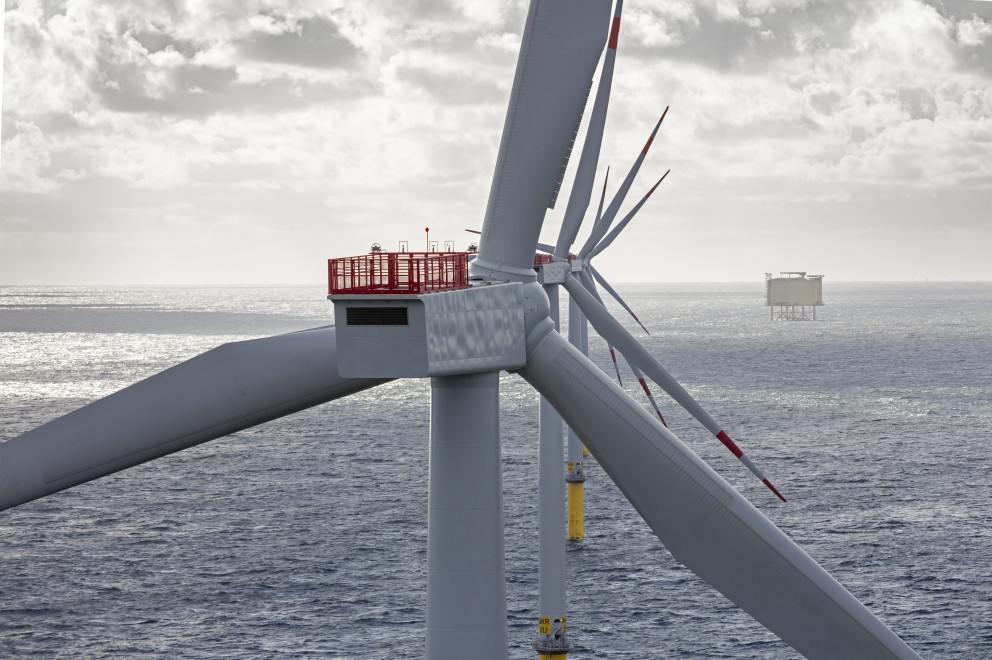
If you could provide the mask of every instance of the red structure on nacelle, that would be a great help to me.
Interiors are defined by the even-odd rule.
[[[468,252],[370,252],[369,254],[328,260],[328,295],[352,294],[377,295],[413,295],[438,291],[468,288]]]

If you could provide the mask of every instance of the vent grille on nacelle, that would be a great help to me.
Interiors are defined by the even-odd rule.
[[[408,309],[404,307],[347,307],[347,325],[352,326],[387,325],[408,325]]]

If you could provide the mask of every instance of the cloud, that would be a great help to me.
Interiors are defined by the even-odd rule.
[[[992,23],[976,17],[968,20],[960,21],[957,25],[957,33],[958,43],[966,47],[982,47],[992,36]]]
[[[42,132],[36,125],[24,122],[16,122],[13,131],[5,128],[3,149],[2,170],[0,177],[0,190],[10,190],[27,192],[35,194],[53,193],[59,187],[50,174],[51,159],[48,142]]]
[[[680,2],[631,10],[630,19],[633,24],[625,35],[622,47],[637,57],[655,60],[659,58],[696,63],[722,71],[734,71],[747,75],[763,71],[780,59],[827,49],[845,47],[852,27],[863,15],[871,12],[869,3],[828,0],[773,0],[742,2],[723,0],[703,0],[694,3]]]
[[[223,228],[236,227],[240,247],[264,252],[266,237],[277,231],[307,251],[360,252],[374,239],[386,246],[428,223],[447,239],[482,220],[527,6],[526,0],[415,0],[408,3],[280,0],[217,0],[195,3],[137,0],[127,2],[7,0],[1,216],[59,232],[122,233],[116,244],[141,244],[141,236],[180,249],[165,227],[204,227],[202,252],[229,253]],[[672,166],[664,191],[642,213],[674,209],[686,227],[700,217],[731,234],[742,208],[798,213],[802,205],[850,204],[851,220],[872,224],[868,209],[927,194],[956,208],[947,222],[974,229],[983,215],[969,206],[992,189],[991,3],[911,0],[676,0],[627,2],[602,163],[623,170],[638,152],[664,106],[673,106],[642,176],[655,177]],[[217,268],[226,281],[259,280],[237,259]],[[560,199],[566,199],[577,162],[575,154]],[[554,233],[560,212],[550,213],[547,232]],[[924,216],[906,223],[926,228]],[[746,226],[764,227],[759,217]]]
[[[142,48],[150,54],[158,53],[164,51],[175,51],[187,58],[192,58],[200,50],[200,46],[194,41],[176,38],[168,33],[145,30],[133,30],[130,34],[132,38],[140,44]]]
[[[262,15],[259,22],[261,26],[235,42],[235,46],[241,54],[252,59],[317,68],[340,68],[349,66],[359,57],[360,51],[351,41],[342,35],[335,21],[327,17],[319,16],[297,19],[284,16]]]
[[[618,93],[658,107],[673,104],[673,118],[690,115],[691,130],[682,131],[677,123],[667,129],[676,153],[692,154],[678,165],[690,168],[690,178],[752,177],[758,172],[796,181],[818,181],[831,184],[935,185],[939,186],[978,185],[992,174],[992,161],[982,160],[973,147],[992,133],[992,117],[987,111],[992,85],[959,66],[959,47],[955,40],[955,22],[926,4],[910,0],[889,0],[877,3],[808,2],[729,3],[741,10],[735,14],[727,3],[674,4],[666,7],[681,28],[650,48],[631,39],[637,66],[620,71]],[[791,34],[787,48],[760,40],[762,31],[772,32],[771,42]],[[720,30],[706,27],[712,21],[725,24]],[[648,24],[662,14],[652,9]],[[697,29],[699,45],[689,48]],[[629,53],[621,40],[621,59]]]

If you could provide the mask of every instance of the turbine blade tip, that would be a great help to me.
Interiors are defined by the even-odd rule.
[[[767,478],[762,481],[784,504],[787,500],[773,484]]]

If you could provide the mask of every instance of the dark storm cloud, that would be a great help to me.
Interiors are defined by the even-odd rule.
[[[252,59],[315,68],[338,68],[347,67],[358,59],[361,50],[341,33],[336,23],[327,17],[316,16],[291,22],[279,21],[284,23],[285,31],[275,33],[259,31],[254,32],[235,43],[244,56]]]

